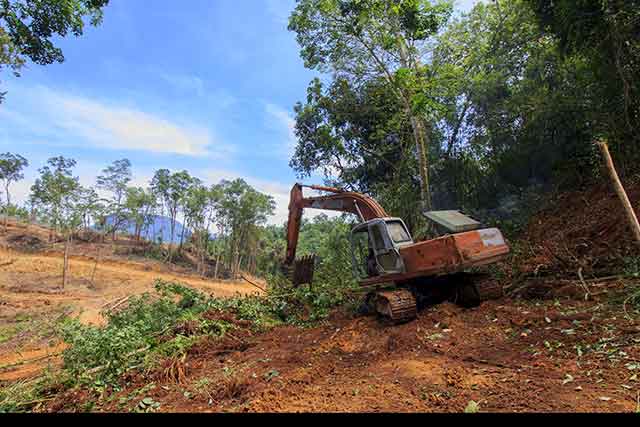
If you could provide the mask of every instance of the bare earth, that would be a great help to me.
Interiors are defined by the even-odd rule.
[[[244,281],[215,281],[204,279],[183,268],[173,267],[174,271],[161,263],[149,260],[131,260],[113,255],[111,245],[104,245],[100,250],[104,253],[96,267],[97,251],[101,245],[82,243],[75,245],[69,263],[69,277],[66,289],[61,289],[63,259],[60,245],[47,245],[44,251],[22,252],[10,247],[6,242],[9,237],[22,236],[22,229],[10,226],[8,232],[2,233],[0,259],[0,381],[21,379],[37,375],[48,363],[57,363],[59,358],[46,356],[58,354],[64,349],[60,342],[51,341],[40,333],[59,316],[64,314],[78,316],[82,322],[90,324],[103,324],[104,320],[101,310],[125,297],[153,291],[154,280],[178,281],[205,293],[223,297],[260,292],[257,288]],[[47,232],[32,226],[28,232],[28,236],[38,236],[43,243],[47,241]]]

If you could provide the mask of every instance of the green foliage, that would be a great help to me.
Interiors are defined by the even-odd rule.
[[[27,58],[39,65],[44,65],[64,61],[64,57],[60,48],[55,47],[53,40],[58,37],[65,37],[69,32],[77,37],[83,34],[86,18],[94,26],[100,25],[102,18],[102,9],[108,4],[108,0],[76,0],[54,1],[0,0],[0,69],[9,66],[18,77],[19,71],[26,62]],[[0,92],[0,103],[4,94]]]
[[[640,125],[640,89],[636,82],[640,69],[640,2],[636,0],[619,1],[615,0],[528,0],[545,32],[554,35],[558,39],[561,52],[565,58],[579,60],[585,63],[586,76],[589,82],[588,90],[580,94],[581,101],[589,107],[589,119],[599,136],[606,137],[610,142],[613,150],[624,168],[631,167],[637,162],[639,154],[637,129]]]
[[[50,222],[55,229],[60,228],[66,231],[71,231],[82,223],[82,213],[79,207],[79,201],[82,191],[78,177],[73,177],[73,170],[77,161],[60,156],[49,159],[46,166],[39,169],[40,176],[31,187],[30,203],[38,212],[40,217]]]
[[[272,314],[281,321],[297,323],[311,323],[326,318],[334,308],[354,302],[353,291],[357,289],[357,284],[353,277],[351,247],[348,237],[353,224],[340,217],[330,218],[322,213],[311,220],[303,220],[301,227],[297,251],[297,256],[316,254],[316,261],[313,284],[293,288],[290,282],[279,273],[279,265],[283,258],[285,243],[285,232],[283,228],[271,228],[265,243],[265,259],[260,262],[262,269],[261,273],[266,276],[269,283],[268,297]],[[278,253],[277,257],[272,255]]]
[[[27,209],[23,207],[17,206],[12,204],[7,206],[3,206],[0,209],[0,214],[5,215],[12,217],[16,217],[24,221],[29,221],[29,213]]]
[[[7,152],[7,153],[0,154],[0,181],[2,181],[4,188],[7,206],[11,205],[11,201],[9,188],[12,183],[22,180],[24,177],[23,169],[29,165],[29,161],[20,155]]]
[[[161,344],[160,337],[176,325],[188,314],[201,314],[209,308],[204,297],[188,288],[175,284],[158,281],[155,286],[161,297],[153,298],[148,294],[132,298],[127,308],[120,312],[109,316],[107,325],[103,327],[82,324],[76,319],[67,319],[61,327],[61,335],[69,347],[64,353],[64,368],[66,373],[82,382],[98,380],[111,382],[117,380],[122,373],[141,364],[148,352],[160,351],[165,356],[171,348],[177,349],[184,344],[178,337],[170,344]]]
[[[73,383],[89,384],[98,381],[115,385],[123,373],[134,368],[151,367],[165,358],[184,355],[193,344],[205,336],[222,336],[233,326],[227,322],[216,320],[209,320],[201,315],[210,311],[224,311],[233,313],[240,319],[251,321],[258,328],[270,326],[273,322],[274,305],[267,299],[257,297],[222,299],[206,296],[181,284],[157,280],[155,286],[157,295],[145,294],[131,299],[125,309],[108,317],[108,323],[102,327],[81,324],[77,319],[66,319],[60,326],[60,335],[69,346],[64,353],[64,374]],[[188,322],[193,333],[186,335],[171,332]]]

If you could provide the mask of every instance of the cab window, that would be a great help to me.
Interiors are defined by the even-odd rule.
[[[376,224],[371,227],[371,233],[374,246],[375,250],[383,250],[386,248],[383,236],[380,228],[382,224]]]
[[[387,226],[390,236],[395,243],[403,243],[412,241],[410,237],[402,223],[397,221],[387,222]]]

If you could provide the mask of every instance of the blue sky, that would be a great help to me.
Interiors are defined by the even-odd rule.
[[[293,33],[286,31],[287,19],[295,0],[153,0],[112,0],[105,9],[103,24],[97,28],[89,27],[81,38],[70,38],[56,41],[65,54],[66,62],[43,67],[31,64],[22,70],[22,77],[14,78],[5,69],[0,76],[0,89],[9,91],[0,108],[0,150],[20,153],[31,161],[24,181],[13,186],[14,200],[24,201],[40,167],[52,156],[62,155],[78,160],[77,173],[84,185],[92,185],[101,169],[113,161],[126,157],[133,162],[134,184],[145,186],[156,169],[186,170],[209,183],[241,177],[258,189],[273,195],[277,203],[276,214],[269,222],[281,224],[286,218],[289,188],[297,179],[288,164],[295,142],[293,131],[293,105],[304,98],[307,84],[317,74],[304,68]],[[457,10],[468,10],[478,0],[457,0]]]

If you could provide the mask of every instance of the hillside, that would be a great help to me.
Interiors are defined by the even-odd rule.
[[[306,328],[290,324],[257,326],[253,305],[233,305],[225,309],[205,309],[204,318],[227,324],[228,333],[199,335],[198,319],[177,325],[165,340],[191,336],[192,343],[179,357],[169,357],[148,370],[133,370],[119,380],[120,389],[79,386],[50,396],[45,404],[36,406],[39,411],[86,411],[237,412],[462,412],[474,402],[480,412],[584,412],[637,411],[640,329],[638,300],[629,299],[637,285],[633,275],[621,271],[632,248],[610,191],[603,185],[590,190],[553,196],[532,220],[520,238],[511,242],[514,254],[490,280],[499,280],[507,295],[498,300],[486,302],[476,309],[463,309],[447,302],[420,311],[416,321],[394,327],[371,316],[360,316],[347,306],[333,311],[329,319]],[[127,269],[127,278],[115,275],[118,265],[106,275],[128,281],[127,290],[145,288],[139,282],[150,273]],[[174,276],[178,280],[203,291],[224,292],[224,284],[209,284]],[[561,247],[573,254],[586,242],[590,245],[570,261],[550,242],[557,242],[556,235],[563,236]],[[595,264],[591,260],[601,257],[602,247],[607,247],[608,263]],[[541,248],[558,251],[558,256],[540,257]],[[40,256],[23,261],[36,266],[46,258]],[[640,186],[634,182],[629,191],[634,197],[640,194]],[[76,283],[74,297],[79,299],[81,283]],[[611,212],[611,216],[593,216],[594,212]],[[575,274],[582,265],[584,282]],[[96,305],[109,299],[95,296]],[[550,224],[541,231],[543,221]]]
[[[41,369],[53,360],[46,358],[47,354],[60,352],[59,340],[51,337],[53,324],[61,316],[78,317],[82,323],[101,325],[105,323],[105,314],[111,306],[124,304],[128,298],[153,291],[155,280],[178,281],[207,294],[229,297],[240,294],[252,294],[261,291],[244,281],[215,281],[204,278],[188,265],[168,264],[140,256],[131,255],[131,251],[141,244],[121,237],[115,242],[98,243],[78,241],[72,247],[69,265],[69,279],[66,289],[61,289],[63,242],[48,242],[49,230],[39,226],[10,222],[8,228],[0,231],[0,381],[21,379],[39,373]],[[32,359],[40,359],[33,363],[19,363]]]

